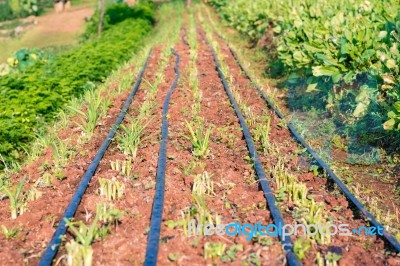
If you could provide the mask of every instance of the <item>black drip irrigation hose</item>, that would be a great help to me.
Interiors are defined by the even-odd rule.
[[[66,232],[67,228],[65,220],[69,220],[73,218],[84,194],[90,181],[115,134],[119,126],[123,120],[129,107],[130,106],[142,80],[143,75],[147,65],[152,49],[150,49],[147,56],[144,64],[139,74],[130,94],[127,99],[119,115],[106,138],[99,149],[93,160],[86,171],[77,189],[65,211],[61,220],[51,240],[41,258],[38,266],[46,266],[51,265],[53,259],[57,253],[60,244],[62,239],[61,238]]]
[[[148,266],[157,264],[157,259],[159,244],[159,240],[161,228],[163,209],[164,203],[165,181],[166,162],[168,134],[168,117],[167,119],[170,99],[176,87],[180,76],[179,67],[180,56],[176,53],[174,49],[170,49],[176,58],[174,69],[175,73],[175,79],[166,96],[163,106],[162,119],[161,140],[157,167],[155,195],[153,201],[153,206],[150,224],[150,230],[148,236],[148,241],[147,245],[144,265]]]
[[[253,161],[255,170],[265,197],[272,217],[275,224],[284,224],[283,218],[278,208],[272,191],[263,169],[262,165],[255,147],[249,130],[247,126],[244,118],[235,100],[223,74],[221,70],[219,61],[215,53],[215,50],[207,40],[203,33],[200,30],[199,32],[202,38],[207,44],[212,53],[213,58],[216,66],[216,70],[225,90],[225,91],[229,98],[231,104],[234,109],[236,114],[238,118],[243,131],[242,130],[249,152],[249,154]],[[300,261],[293,251],[293,241],[289,236],[283,237],[280,233],[279,237],[285,251],[288,265],[292,266],[296,266],[301,265]]]
[[[350,191],[347,187],[337,176],[330,168],[306,142],[297,131],[291,122],[288,122],[287,125],[296,140],[304,146],[312,157],[319,165],[322,168],[326,171],[331,179],[337,184],[344,194],[365,216],[375,227],[379,227],[384,228],[382,224],[380,224],[372,214],[366,210],[366,209],[362,204]],[[272,102],[262,91],[258,86],[252,79],[241,63],[237,55],[230,46],[231,45],[227,44],[230,51],[240,68],[244,74],[246,76],[256,89],[261,98],[264,100],[277,115],[280,119],[285,119],[284,115],[280,111]],[[400,244],[387,230],[383,230],[383,238],[388,241],[391,245],[396,251],[398,254],[400,251]],[[221,39],[225,39],[218,34],[217,34]]]

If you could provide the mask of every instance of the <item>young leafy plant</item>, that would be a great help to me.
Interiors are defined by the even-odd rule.
[[[18,216],[23,214],[26,209],[27,201],[27,196],[23,189],[24,185],[25,185],[26,179],[24,178],[18,183],[14,189],[10,190],[9,188],[5,187],[0,188],[0,190],[1,190],[6,194],[10,201],[10,205],[11,217],[12,219],[16,219]]]
[[[122,125],[120,126],[123,132],[124,133],[117,136],[118,146],[121,151],[126,155],[131,156],[129,157],[134,158],[136,157],[138,148],[141,141],[141,138],[144,130],[148,124],[144,125],[142,125],[142,121],[138,120],[131,120],[129,125],[128,126]]]
[[[108,200],[119,200],[122,198],[124,191],[124,185],[114,177],[115,178],[109,179],[99,178],[100,190],[99,188],[100,194],[101,196],[105,196]]]
[[[212,130],[212,127],[209,127],[209,128],[205,130],[203,123],[200,123],[196,129],[188,122],[186,122],[186,124],[190,134],[190,136],[185,136],[189,141],[190,139],[192,146],[192,151],[193,155],[197,157],[202,158],[206,157],[209,153],[209,141]]]

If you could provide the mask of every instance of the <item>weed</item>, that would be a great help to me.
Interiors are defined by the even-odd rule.
[[[53,176],[50,173],[46,172],[35,182],[35,185],[38,187],[50,187],[52,184],[52,180]]]

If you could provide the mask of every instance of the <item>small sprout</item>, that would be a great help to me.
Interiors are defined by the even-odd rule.
[[[191,244],[193,247],[197,248],[199,244],[200,239],[198,238],[194,238]]]
[[[99,178],[100,189],[100,194],[101,196],[105,196],[108,200],[119,200],[122,198],[124,191],[125,186],[114,177],[110,180],[110,179]]]
[[[99,221],[103,223],[104,224],[114,224],[116,225],[121,219],[124,214],[125,213],[111,205],[105,203],[101,203],[96,206],[96,214],[98,217]]]
[[[325,255],[326,265],[329,266],[336,266],[339,264],[337,263],[341,258],[342,256],[336,253],[328,252],[326,256]]]
[[[165,221],[164,223],[168,228],[173,229],[178,225],[178,223],[172,220],[167,220],[169,221]]]
[[[199,158],[203,158],[207,156],[209,153],[209,141],[212,130],[212,126],[205,130],[203,123],[200,123],[197,128],[198,129],[194,129],[194,126],[188,122],[186,122],[186,124],[190,134],[190,136],[185,136],[185,138],[191,141],[192,147],[192,151],[193,155]]]
[[[26,181],[24,177],[13,190],[8,189],[10,188],[4,187],[0,188],[0,190],[1,190],[6,194],[10,201],[10,205],[11,217],[12,219],[16,219],[19,215],[21,215],[25,212],[27,203],[27,194],[28,193],[24,192],[23,187]]]
[[[201,174],[196,175],[194,179],[194,183],[193,185],[192,192],[193,194],[202,195],[206,195],[204,194],[210,195],[214,193],[214,184],[211,178],[211,174],[210,176],[206,171]]]
[[[146,189],[144,190],[148,190],[154,188],[156,184],[156,182],[152,180],[153,181],[150,181],[146,183],[144,188]]]
[[[56,170],[55,173],[55,177],[59,180],[61,181],[67,178],[67,176],[60,170]]]
[[[42,192],[38,190],[34,187],[33,187],[29,190],[27,198],[28,201],[34,201],[40,198],[43,194]]]
[[[295,242],[293,248],[294,252],[298,257],[301,260],[305,258],[305,255],[307,251],[308,251],[311,246],[311,245],[310,241],[305,239],[302,237],[301,237],[296,241]]]
[[[209,258],[214,259],[223,256],[226,248],[226,244],[219,242],[216,243],[208,242],[204,244],[204,258],[207,259]]]
[[[92,265],[93,251],[93,250],[91,246],[85,246],[72,239],[71,241],[67,242],[65,246],[67,253],[66,257],[68,266],[72,266],[79,265],[88,266]]]
[[[1,226],[2,232],[4,235],[6,239],[11,239],[15,238],[19,234],[19,230],[16,228],[12,227],[8,229],[5,225],[3,225]]]
[[[52,184],[53,175],[48,172],[46,172],[36,181],[35,185],[38,187],[42,187],[42,188],[46,187],[50,187]]]
[[[110,162],[111,168],[112,170],[116,171],[122,176],[126,177],[130,177],[131,176],[132,164],[130,160],[125,161],[117,160],[116,161],[112,161]]]
[[[222,256],[221,259],[224,262],[233,262],[236,258],[236,256],[237,252],[242,251],[243,251],[243,245],[241,244],[237,244],[230,246],[228,250],[226,251],[225,255]]]
[[[168,255],[168,259],[172,262],[177,261],[179,259],[180,255],[179,253],[169,253]]]

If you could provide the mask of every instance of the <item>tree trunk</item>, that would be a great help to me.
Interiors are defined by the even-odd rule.
[[[70,0],[66,0],[64,3],[64,11],[66,11],[70,10],[71,6],[71,1]]]
[[[100,0],[99,3],[99,7],[100,13],[98,29],[98,35],[101,36],[102,28],[104,17],[105,9],[104,4],[104,0]]]
[[[63,10],[64,5],[63,1],[58,1],[60,2],[55,2],[54,5],[54,9],[56,13],[61,13]]]
[[[191,5],[192,0],[191,2],[191,0],[187,0],[187,7],[190,7]]]

